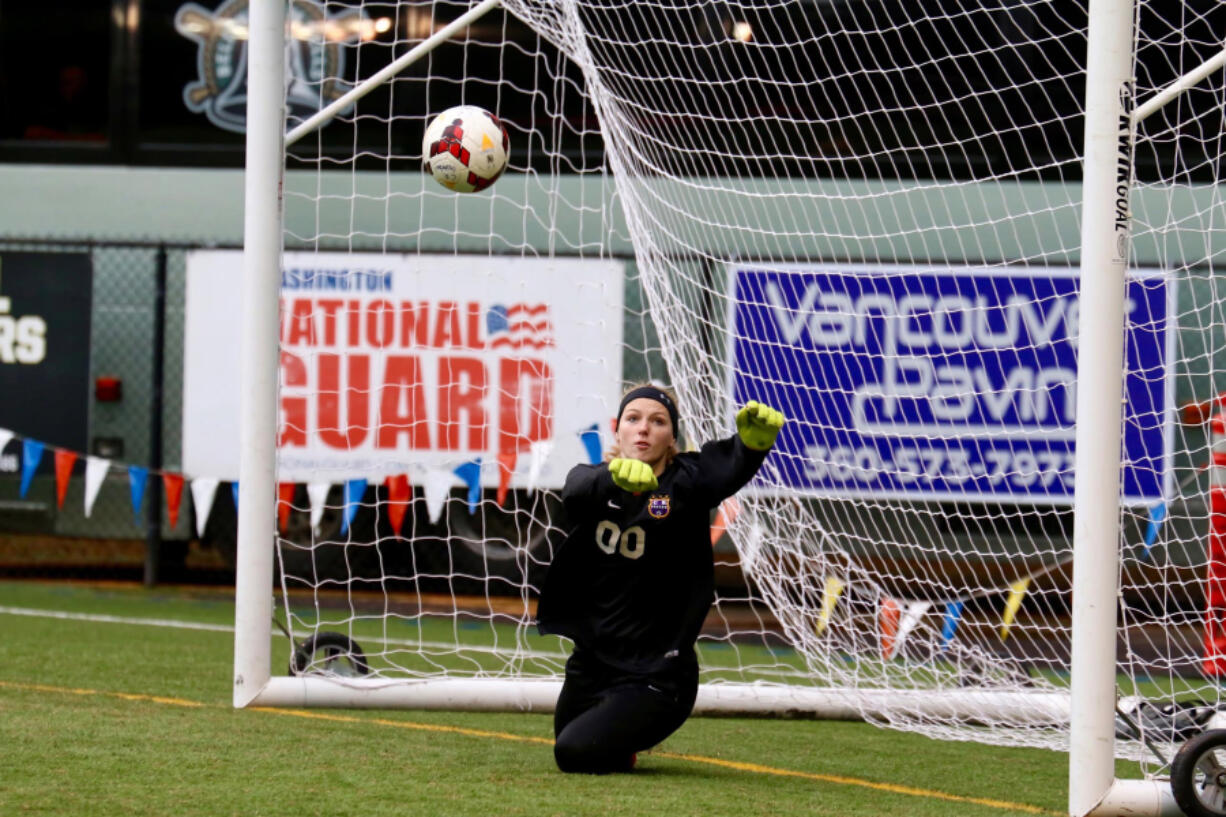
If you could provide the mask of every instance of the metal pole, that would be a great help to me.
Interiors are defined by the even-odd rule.
[[[1114,781],[1114,716],[1116,696],[1116,596],[1118,579],[1124,316],[1125,287],[1130,233],[1129,194],[1132,177],[1132,0],[1089,0],[1086,85],[1077,398],[1070,742],[1069,813],[1077,817],[1091,813],[1103,800]]]
[[[143,582],[145,587],[154,587],[158,583],[161,555],[162,490],[161,473],[163,466],[163,425],[165,313],[167,265],[167,252],[165,246],[160,246],[156,254],[155,271],[155,293],[153,311],[152,399],[150,425],[150,445],[149,460],[150,478],[146,495],[147,508],[146,545]]]
[[[273,575],[273,537],[275,530],[275,465],[276,403],[278,379],[278,318],[282,235],[281,184],[283,173],[285,26],[285,0],[252,0],[249,9],[247,138],[245,183],[244,274],[241,292],[240,441],[238,532],[236,567],[236,626],[233,700],[236,707],[246,706],[270,678],[270,641]]]

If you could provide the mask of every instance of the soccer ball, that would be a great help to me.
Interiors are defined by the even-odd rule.
[[[434,118],[425,130],[422,149],[423,170],[431,174],[440,184],[455,192],[466,193],[481,191],[494,183],[506,168],[509,156],[509,139],[506,129],[495,115],[478,106],[457,106],[444,111]]]

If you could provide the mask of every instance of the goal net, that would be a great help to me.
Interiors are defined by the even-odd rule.
[[[336,648],[301,656],[298,701],[463,706],[547,706],[570,645],[536,635],[532,617],[542,576],[565,532],[558,491],[570,466],[602,458],[623,384],[654,379],[677,388],[685,442],[696,444],[732,433],[735,408],[752,398],[782,409],[789,422],[760,476],[722,509],[712,537],[719,593],[698,645],[704,685],[698,709],[816,711],[954,739],[1068,748],[1076,388],[1079,322],[1097,304],[1080,302],[1086,7],[1074,2],[602,2],[504,0],[287,148],[279,331],[277,609],[296,639],[336,631],[362,647],[357,677],[340,673]],[[1117,679],[1122,715],[1115,751],[1161,765],[1142,743],[1175,744],[1218,707],[1226,548],[1211,534],[1216,420],[1224,337],[1216,268],[1224,248],[1221,170],[1223,77],[1218,66],[1136,124],[1135,168],[1124,133],[1118,164],[1124,242],[1131,215],[1121,413],[1118,569]],[[289,7],[286,113],[292,129],[460,17],[469,4],[293,1]],[[1135,84],[1123,87],[1141,106],[1221,51],[1226,16],[1216,3],[1141,4],[1135,9]],[[510,170],[487,191],[456,195],[421,172],[421,135],[434,113],[461,103],[495,111],[510,133]],[[432,681],[512,683],[541,695],[411,698]],[[293,644],[272,653],[275,675],[291,663]]]

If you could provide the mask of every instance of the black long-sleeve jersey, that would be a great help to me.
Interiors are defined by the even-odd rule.
[[[537,611],[539,632],[565,636],[606,664],[632,674],[648,675],[694,664],[693,647],[714,598],[713,565],[709,524],[711,510],[746,484],[762,465],[767,452],[751,450],[736,436],[705,444],[699,452],[678,454],[658,478],[658,488],[634,495],[614,485],[607,464],[576,466],[569,472],[562,495],[570,530],[547,573]]]

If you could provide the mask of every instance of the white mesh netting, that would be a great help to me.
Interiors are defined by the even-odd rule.
[[[677,387],[687,439],[698,442],[731,433],[735,406],[754,397],[782,409],[790,421],[763,474],[724,515],[729,533],[715,544],[720,592],[700,645],[705,679],[848,689],[851,710],[883,724],[954,738],[1063,748],[1068,677],[1077,312],[1077,280],[1086,9],[1074,2],[506,2],[288,151],[281,466],[290,512],[281,542],[283,598],[296,631],[339,630],[357,639],[380,677],[557,677],[566,645],[536,636],[530,622],[539,580],[563,531],[556,492],[568,468],[603,448],[622,383],[655,378]],[[1221,69],[1139,125],[1124,400],[1119,676],[1121,695],[1157,702],[1218,701],[1218,681],[1205,662],[1207,578],[1217,567],[1209,534],[1210,425],[1224,338],[1216,267],[1223,249],[1221,170],[1223,82]],[[400,55],[468,7],[453,3],[297,3],[299,84],[291,84],[291,124]],[[496,111],[510,131],[510,171],[486,193],[456,196],[421,174],[418,142],[431,115],[458,103]],[[1138,6],[1135,98],[1142,101],[1221,50],[1226,12],[1208,2]],[[1168,741],[1173,731],[1148,724],[1147,737]]]

